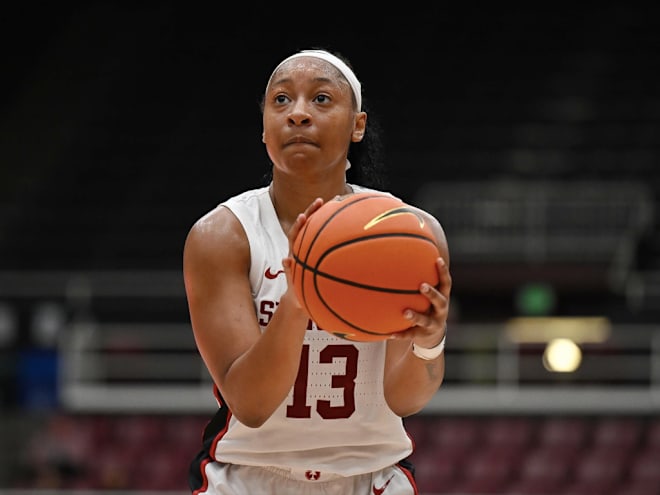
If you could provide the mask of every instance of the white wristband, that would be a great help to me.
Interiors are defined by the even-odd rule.
[[[446,336],[446,332],[445,335],[439,344],[434,347],[430,348],[425,348],[417,346],[413,343],[412,346],[412,353],[421,359],[426,360],[432,360],[437,358],[443,353],[445,346]]]

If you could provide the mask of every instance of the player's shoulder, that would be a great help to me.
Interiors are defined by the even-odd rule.
[[[349,184],[351,190],[355,193],[373,193],[382,194],[393,197],[399,199],[396,195],[389,191],[373,188],[356,184]]]
[[[243,229],[239,220],[242,212],[254,210],[257,203],[268,197],[268,187],[261,187],[240,192],[223,200],[196,220],[192,226],[188,235],[189,238],[200,239],[211,243],[215,240],[219,242],[226,242],[227,238],[232,238],[236,236],[243,237]]]
[[[248,190],[238,193],[223,200],[196,220],[192,227],[193,230],[199,230],[204,231],[210,228],[216,229],[227,222],[235,218],[237,210],[250,210],[258,203],[268,197],[268,187],[262,187]]]
[[[265,186],[247,190],[230,197],[221,202],[218,206],[226,206],[230,208],[240,205],[252,205],[269,199],[269,186]]]

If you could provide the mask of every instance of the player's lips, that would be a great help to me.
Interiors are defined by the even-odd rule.
[[[305,136],[301,135],[297,135],[285,141],[285,146],[300,144],[308,144],[316,146],[316,143],[311,139]]]

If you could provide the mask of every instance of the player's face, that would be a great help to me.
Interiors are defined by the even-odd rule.
[[[366,120],[366,113],[355,111],[351,88],[335,67],[325,61],[310,57],[301,57],[289,61],[274,74],[265,96],[263,119],[264,132],[263,139],[270,157],[276,167],[298,173],[306,171],[338,167],[344,168],[350,142],[361,138]]]

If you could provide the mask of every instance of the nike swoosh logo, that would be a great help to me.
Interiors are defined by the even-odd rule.
[[[364,230],[368,230],[377,224],[387,219],[395,216],[407,214],[412,215],[416,218],[419,224],[420,228],[423,228],[425,223],[424,218],[416,211],[412,208],[408,206],[402,206],[384,212],[378,215],[371,220],[364,226]]]
[[[265,272],[265,277],[268,279],[272,279],[270,280],[277,278],[277,276],[284,273],[284,270],[280,270],[274,273],[272,272],[270,267],[268,267]]]
[[[372,487],[372,491],[374,495],[382,495],[382,494],[385,490],[391,481],[394,475],[393,474],[381,488],[377,488],[374,484]]]

